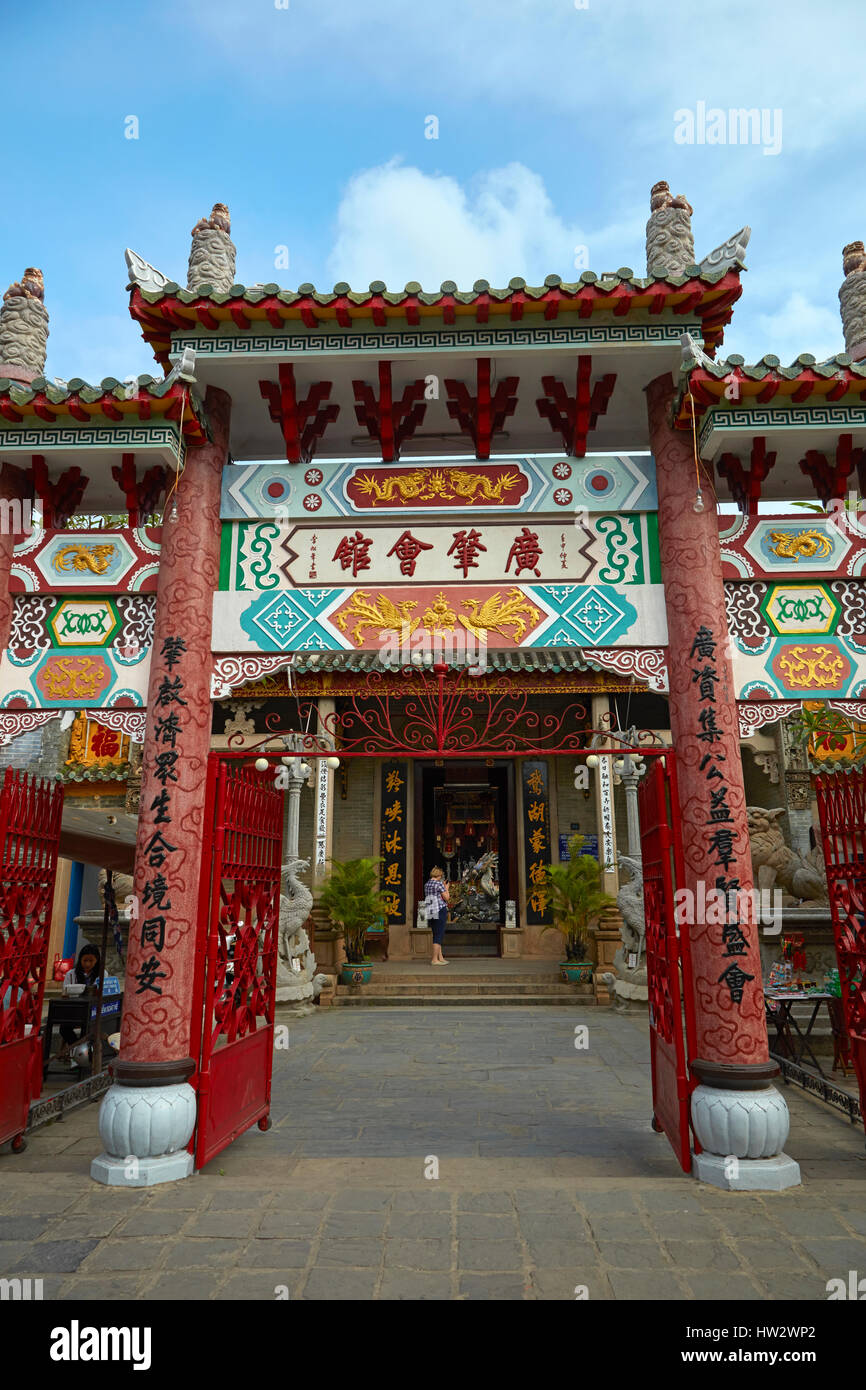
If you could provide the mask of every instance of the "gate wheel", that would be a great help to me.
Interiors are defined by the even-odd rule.
[[[652,1120],[652,1128],[654,1132],[659,1133],[664,1133],[663,1126],[658,1122],[657,1117],[653,1113]]]
[[[27,1142],[23,1134],[19,1134],[12,1139],[10,1147],[13,1153],[22,1153],[27,1147]]]
[[[272,1126],[272,1121],[270,1115],[266,1115],[258,1121],[258,1128],[263,1132],[267,1132]]]

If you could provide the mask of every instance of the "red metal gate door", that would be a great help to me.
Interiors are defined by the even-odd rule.
[[[199,920],[204,928],[198,951],[199,964],[193,1018],[202,1019],[197,1084],[199,1097],[194,1166],[200,1168],[256,1121],[261,1128],[268,1128],[274,1039],[274,1016],[283,816],[283,796],[273,788],[273,773],[261,773],[249,764],[232,763],[212,755],[208,768],[207,831],[203,861]]]
[[[691,1170],[689,1099],[692,1087],[689,1079],[683,1027],[683,991],[686,996],[685,1025],[691,1053],[693,1036],[687,927],[679,935],[675,919],[674,894],[677,883],[683,884],[679,812],[673,755],[655,758],[639,786],[639,805],[643,869],[649,1009],[654,1128],[665,1132],[685,1173]]]
[[[30,1101],[41,1093],[41,1045],[39,1035],[63,805],[63,784],[40,779],[7,768],[0,791],[0,1144],[12,1140],[17,1148],[26,1125]]]
[[[866,773],[861,771],[820,774],[814,779],[827,873],[828,889],[845,1024],[851,1041],[852,1053],[859,1086],[862,1116],[866,1122]]]

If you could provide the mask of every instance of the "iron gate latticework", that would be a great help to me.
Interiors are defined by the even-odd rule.
[[[256,771],[250,764],[231,763],[212,753],[209,763],[205,820],[206,828],[199,902],[199,934],[193,1020],[201,1020],[201,1035],[192,1038],[192,1055],[200,1060],[195,1082],[199,1096],[194,1165],[201,1168],[254,1122],[268,1129],[274,1038],[274,1021],[283,823],[283,795],[273,787],[273,779]]]
[[[62,783],[44,780],[7,768],[0,791],[0,1144],[11,1140],[17,1146],[25,1128],[30,1100],[41,1093],[41,1042],[39,1037],[64,796]]]
[[[844,1020],[851,1042],[852,1053],[860,1092],[861,1112],[866,1119],[866,771],[854,771],[819,774],[814,779],[822,837],[835,947],[839,972]]]
[[[675,910],[675,889],[684,879],[679,831],[680,819],[673,754],[655,759],[638,788],[643,873],[646,934],[645,941],[649,1004],[650,1042],[654,1129],[665,1132],[685,1173],[691,1170],[689,1099],[693,1086],[688,1073],[688,1057],[694,1056],[694,1017],[687,926],[677,929]]]
[[[427,756],[468,758],[486,756],[553,755],[584,751],[587,740],[587,708],[576,700],[555,711],[538,708],[537,693],[498,676],[438,665],[431,669],[407,667],[397,671],[368,672],[354,694],[340,698],[340,708],[322,716],[315,698],[295,696],[296,727],[282,728],[280,713],[271,713],[264,722],[268,733],[259,741],[263,744],[281,736],[299,740],[295,748],[311,758],[337,753],[340,757]],[[230,748],[246,743],[244,734],[233,734],[229,739]]]

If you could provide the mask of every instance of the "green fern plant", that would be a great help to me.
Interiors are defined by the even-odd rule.
[[[335,929],[344,939],[347,961],[353,965],[364,962],[364,940],[368,928],[384,917],[387,903],[378,886],[380,858],[360,858],[355,860],[341,861],[331,860],[331,873],[319,897],[319,904],[327,911]]]
[[[547,881],[551,893],[553,921],[543,930],[558,930],[564,938],[567,961],[582,962],[586,959],[589,926],[606,909],[616,906],[616,899],[601,889],[601,868],[595,857],[581,854],[585,838],[582,834],[576,834],[568,840],[570,859],[567,863],[547,866]]]

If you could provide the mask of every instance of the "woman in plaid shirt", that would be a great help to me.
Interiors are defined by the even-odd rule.
[[[438,904],[438,913],[431,917],[428,906],[428,919],[433,929],[433,951],[431,965],[447,965],[448,961],[444,959],[442,949],[447,919],[449,895],[449,884],[445,881],[442,869],[438,866],[431,869],[429,878],[425,886],[425,898],[428,904],[434,899]]]

